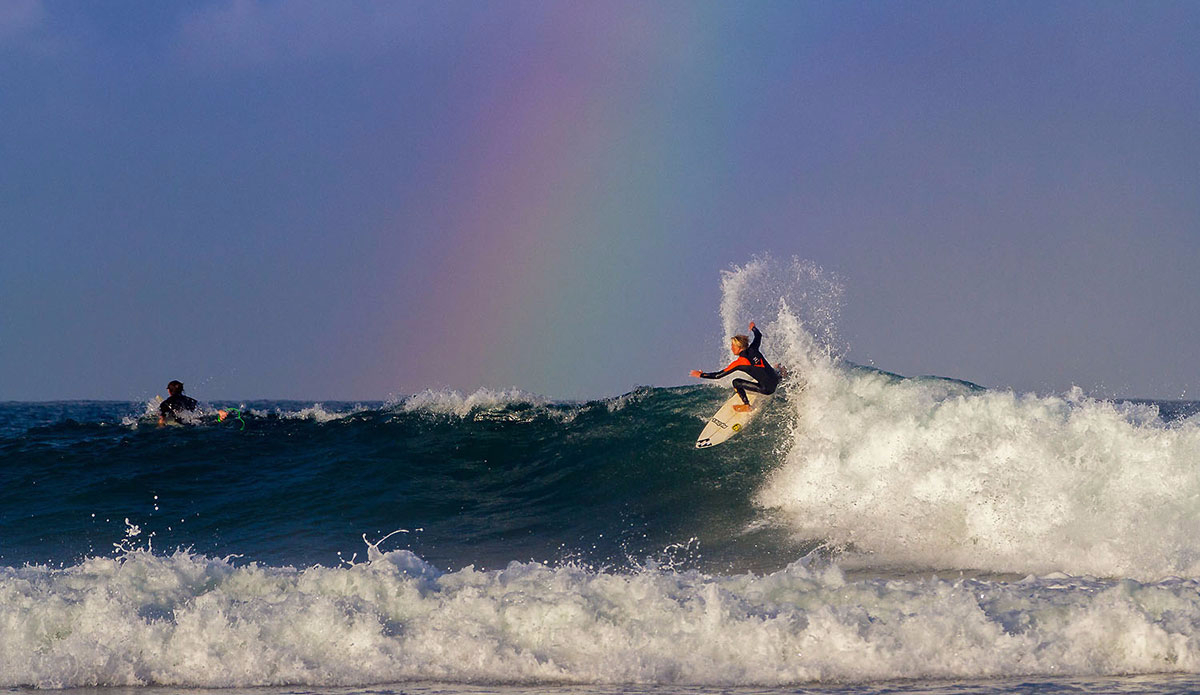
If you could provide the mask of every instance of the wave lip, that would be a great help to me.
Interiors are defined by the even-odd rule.
[[[1188,580],[1149,584],[1044,578],[1005,583],[980,580],[900,579],[849,580],[835,567],[792,566],[770,575],[715,576],[650,570],[622,575],[515,561],[503,570],[441,572],[410,552],[372,553],[372,561],[343,568],[244,566],[182,552],[164,557],[141,551],[110,559],[94,558],[62,571],[35,567],[0,571],[0,620],[6,626],[0,651],[0,685],[7,687],[139,686],[236,687],[300,684],[330,686],[425,680],[479,683],[630,683],[726,686],[926,678],[985,678],[1040,674],[1073,675],[1190,672],[1200,669],[1200,583]]]
[[[453,416],[464,418],[479,411],[498,410],[515,407],[544,407],[549,404],[549,400],[515,389],[497,391],[482,388],[465,396],[458,391],[448,390],[437,391],[429,390],[410,396],[392,405],[402,412],[411,413],[419,412]]]

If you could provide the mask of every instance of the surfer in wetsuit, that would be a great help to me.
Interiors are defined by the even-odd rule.
[[[752,377],[755,381],[737,378],[731,384],[744,403],[734,406],[734,411],[745,412],[752,409],[745,392],[751,391],[767,395],[771,394],[776,390],[780,377],[776,371],[765,359],[759,350],[762,334],[751,321],[749,327],[754,337],[752,342],[746,335],[736,335],[731,340],[731,351],[736,357],[726,368],[718,372],[703,372],[693,369],[690,374],[694,377],[709,379],[719,379],[735,371],[740,371]]]
[[[169,397],[160,404],[159,426],[163,426],[170,422],[178,422],[180,413],[184,411],[191,412],[196,410],[197,404],[196,400],[183,395],[183,383],[174,379],[167,386]]]

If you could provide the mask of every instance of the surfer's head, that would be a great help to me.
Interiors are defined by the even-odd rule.
[[[183,383],[174,379],[173,381],[169,382],[167,386],[167,390],[170,395],[173,396],[182,394],[183,390]]]
[[[739,334],[732,337],[731,342],[731,351],[734,355],[739,354],[749,346],[749,340],[748,336]]]

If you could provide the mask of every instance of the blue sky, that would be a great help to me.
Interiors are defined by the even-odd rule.
[[[808,259],[839,277],[846,291],[839,329],[851,359],[903,374],[937,374],[1020,391],[1062,391],[1074,385],[1103,396],[1197,397],[1200,310],[1200,5],[1182,2],[613,3],[557,2],[51,2],[10,0],[0,16],[0,399],[146,398],[177,377],[200,398],[378,399],[422,390],[518,387],[559,399],[616,395],[638,384],[688,384],[688,369],[715,367],[720,271],[760,254]]]

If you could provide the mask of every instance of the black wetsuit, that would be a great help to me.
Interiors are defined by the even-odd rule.
[[[749,346],[741,351],[738,357],[722,371],[701,373],[701,378],[714,379],[722,378],[734,371],[740,371],[755,379],[755,382],[739,378],[733,380],[732,385],[744,403],[749,404],[745,391],[749,390],[766,395],[772,394],[776,390],[780,377],[759,351],[762,335],[755,326],[752,330],[754,337]]]
[[[194,411],[198,405],[196,400],[181,394],[172,395],[160,404],[160,413],[162,417],[168,420],[174,420],[178,421],[178,416],[181,411]]]

